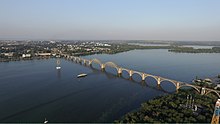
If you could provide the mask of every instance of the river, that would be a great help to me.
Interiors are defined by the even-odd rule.
[[[55,69],[56,63],[56,59],[46,59],[44,60],[20,61],[5,63],[0,63],[0,122],[43,122],[45,118],[50,122],[112,122],[117,119],[118,119],[124,114],[139,107],[142,102],[156,97],[161,95],[165,95],[169,92],[175,91],[175,87],[170,83],[161,83],[163,90],[157,88],[155,81],[152,79],[146,79],[145,83],[141,83],[139,75],[134,75],[133,80],[128,80],[128,74],[124,73],[122,74],[123,78],[117,77],[116,72],[113,68],[107,67],[105,72],[99,71],[99,66],[93,63],[93,68],[82,65],[63,59],[61,59],[61,71]],[[220,73],[220,54],[212,53],[201,54],[179,53],[174,53],[161,49],[155,50],[134,50],[113,55],[101,54],[86,56],[83,57],[89,59],[96,58],[104,62],[111,61],[125,68],[133,69],[151,74],[156,75],[189,83],[197,76],[202,78],[206,77],[215,76]],[[76,77],[80,73],[87,73],[89,76],[80,79]]]

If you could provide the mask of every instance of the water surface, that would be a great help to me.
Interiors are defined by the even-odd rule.
[[[116,71],[112,68],[106,68],[106,72],[101,72],[96,64],[93,65],[95,69],[62,59],[61,64],[62,67],[60,71],[55,69],[56,59],[50,59],[46,60],[21,61],[5,63],[0,63],[0,122],[43,122],[46,117],[51,122],[112,122],[128,112],[139,107],[141,103],[157,96],[167,94],[162,90],[158,89],[154,80],[150,79],[146,79],[147,84],[139,82],[140,78],[138,75],[134,75],[134,81],[127,79],[128,75],[124,72],[123,73],[124,78],[120,78],[114,75]],[[97,55],[85,56],[85,58],[97,58],[104,62],[111,61],[116,63],[121,66],[144,72],[190,83],[195,76],[203,77],[214,76],[220,73],[220,54],[197,54],[171,53],[166,50],[134,50],[132,51],[111,55],[101,54]],[[161,86],[166,90],[175,90],[175,87],[171,84],[165,83]],[[79,79],[75,77],[80,73],[88,73],[87,77]]]

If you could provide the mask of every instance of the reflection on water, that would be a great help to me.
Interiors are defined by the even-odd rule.
[[[57,69],[57,78],[60,79],[61,77],[61,69]]]

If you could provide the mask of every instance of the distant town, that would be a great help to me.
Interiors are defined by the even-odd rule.
[[[0,43],[1,61],[14,61],[23,59],[23,60],[27,59],[42,58],[47,58],[56,56],[56,54],[58,54],[62,53],[74,55],[76,56],[89,54],[104,53],[108,53],[111,49],[110,50],[111,45],[106,43],[96,42],[80,42],[74,41],[76,42],[66,42],[46,41],[1,41]]]
[[[0,41],[0,62],[14,61],[30,59],[34,59],[54,57],[58,54],[67,54],[75,56],[81,56],[86,55],[106,53],[107,54],[112,54],[137,49],[168,49],[169,52],[173,52],[194,53],[220,53],[220,46],[219,42],[185,42],[163,41],[165,42],[157,41],[139,41],[141,42],[133,41],[13,41],[4,40]],[[185,45],[197,45],[214,46],[214,47],[206,49],[202,48],[203,49],[194,49],[193,47],[183,46]],[[135,44],[138,43],[140,44]]]

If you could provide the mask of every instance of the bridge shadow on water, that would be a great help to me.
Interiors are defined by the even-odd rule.
[[[154,86],[148,85],[145,81],[141,81],[135,80],[131,77],[124,77],[123,75],[119,76],[107,71],[103,70],[103,71],[98,69],[91,66],[83,65],[87,67],[88,67],[92,69],[92,73],[88,74],[91,75],[102,74],[106,74],[104,75],[109,79],[115,79],[120,78],[127,81],[137,84],[143,87],[144,88],[150,88],[158,91],[162,91],[164,93],[171,94],[176,92],[170,92],[164,89],[162,88],[164,87],[158,86]],[[80,64],[82,65],[84,64]]]

